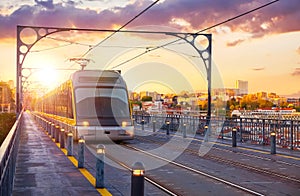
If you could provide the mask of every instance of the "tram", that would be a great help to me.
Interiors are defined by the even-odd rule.
[[[127,86],[119,71],[111,70],[80,70],[72,74],[69,80],[68,80],[52,91],[41,97],[37,101],[35,107],[36,114],[49,120],[54,120],[62,126],[66,126],[68,130],[66,131],[73,133],[74,139],[84,138],[86,140],[96,140],[109,139],[115,141],[129,140],[134,138],[134,130],[132,118],[131,119],[132,113],[129,102],[128,95]]]

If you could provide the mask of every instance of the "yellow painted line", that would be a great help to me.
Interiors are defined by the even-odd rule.
[[[270,152],[263,151],[249,148],[242,147],[238,147],[236,148],[248,151],[260,153],[265,154],[270,154]]]
[[[83,168],[78,168],[78,169],[83,175],[93,186],[94,188],[96,185],[96,180],[93,176],[87,169]],[[67,156],[67,149],[63,148],[60,148],[60,143],[55,143],[58,148],[64,153],[77,169],[78,165],[78,163],[77,159],[73,156]],[[96,188],[97,191],[103,196],[112,196],[112,194],[105,188]],[[54,141],[56,140],[52,139],[53,142],[56,142]]]
[[[97,188],[97,191],[101,193],[101,195],[106,196],[112,196],[112,195],[107,189],[103,188]]]
[[[263,154],[270,154],[270,152],[260,150],[254,149],[243,147],[238,147],[236,148],[241,149],[247,151],[255,152]],[[300,158],[287,155],[281,154],[276,154],[276,156],[287,158],[296,160],[300,160]],[[225,146],[229,146],[231,145],[224,144],[216,143],[218,145]]]
[[[288,155],[276,154],[276,156],[280,156],[286,158],[288,158],[296,160],[300,160],[300,158],[294,157]]]

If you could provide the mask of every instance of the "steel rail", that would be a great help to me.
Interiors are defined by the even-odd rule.
[[[144,177],[146,181],[155,186],[166,193],[170,195],[175,196],[180,195],[172,191],[165,187],[161,184],[157,182],[148,176],[146,174]],[[109,155],[106,151],[105,156],[105,157],[116,163],[122,167],[126,169],[131,172],[132,172],[132,168],[123,162],[119,160],[111,155]],[[95,156],[91,149],[95,149],[96,148],[92,145],[87,145],[87,148],[91,150],[89,151]],[[86,163],[86,164],[90,165],[87,163]],[[92,167],[91,165],[90,167]],[[76,155],[76,152],[75,153]]]
[[[212,179],[217,181],[228,185],[243,191],[254,195],[261,196],[265,194],[260,193],[255,191],[239,185],[229,181],[212,175],[195,169],[184,165],[180,163],[173,161],[171,161],[167,159],[151,153],[145,151],[132,146],[124,145],[127,147],[133,149],[137,151],[148,155],[161,160],[169,163],[179,167],[193,172],[201,175]]]
[[[283,179],[292,181],[298,183],[300,183],[300,179],[294,178],[287,175],[282,174],[270,171],[270,170],[263,169],[255,167],[234,161],[225,159],[214,155],[210,155],[206,154],[203,158],[210,159],[225,163],[243,168],[254,171],[259,173],[263,173],[277,177]],[[188,149],[185,150],[192,154],[198,155],[198,151]],[[295,166],[299,167],[299,165],[289,163],[282,161],[280,161],[280,163],[288,165]],[[149,141],[159,144],[163,144],[160,142],[158,142],[153,140],[147,139]],[[236,152],[244,155],[251,156],[244,153]],[[260,159],[264,159],[266,160],[268,158],[265,158],[259,157]],[[213,147],[214,148],[220,150],[219,148]],[[258,158],[258,156],[253,156],[257,158]],[[143,138],[143,140],[147,140],[146,139]],[[270,159],[268,160],[272,161],[272,159]]]

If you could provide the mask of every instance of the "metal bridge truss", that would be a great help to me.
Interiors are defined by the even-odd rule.
[[[152,34],[161,34],[173,36],[179,38],[171,44],[179,40],[183,40],[191,45],[197,52],[203,61],[204,63],[207,74],[208,90],[208,111],[207,116],[209,120],[211,116],[211,76],[212,60],[211,56],[212,44],[212,34],[187,33],[176,32],[142,31],[108,30],[98,29],[76,28],[63,28],[53,27],[31,26],[17,26],[17,56],[16,65],[17,71],[16,82],[16,94],[17,114],[19,114],[22,109],[23,95],[23,86],[24,84],[32,73],[32,69],[29,69],[30,73],[29,76],[25,76],[22,73],[23,68],[23,64],[27,55],[30,51],[33,46],[39,41],[49,35],[60,32],[69,31],[75,31],[98,32],[109,32],[114,33],[118,32],[123,33],[129,33]],[[26,29],[33,30],[36,34],[36,39],[31,43],[25,43],[21,38],[21,33]],[[207,39],[208,45],[207,47],[203,49],[196,46],[195,41],[198,36],[203,36]],[[161,46],[157,47],[152,50],[162,47]],[[167,45],[171,43],[166,44]]]

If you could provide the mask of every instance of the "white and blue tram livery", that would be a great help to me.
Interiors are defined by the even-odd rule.
[[[86,140],[99,140],[108,138],[114,141],[131,140],[134,136],[134,129],[131,117],[131,110],[128,97],[128,93],[126,83],[118,71],[112,70],[80,70],[72,74],[69,80],[64,83],[54,90],[48,93],[44,96],[38,99],[35,110],[39,115],[57,122],[63,127],[67,127],[67,131],[72,132],[76,140],[82,137]]]

